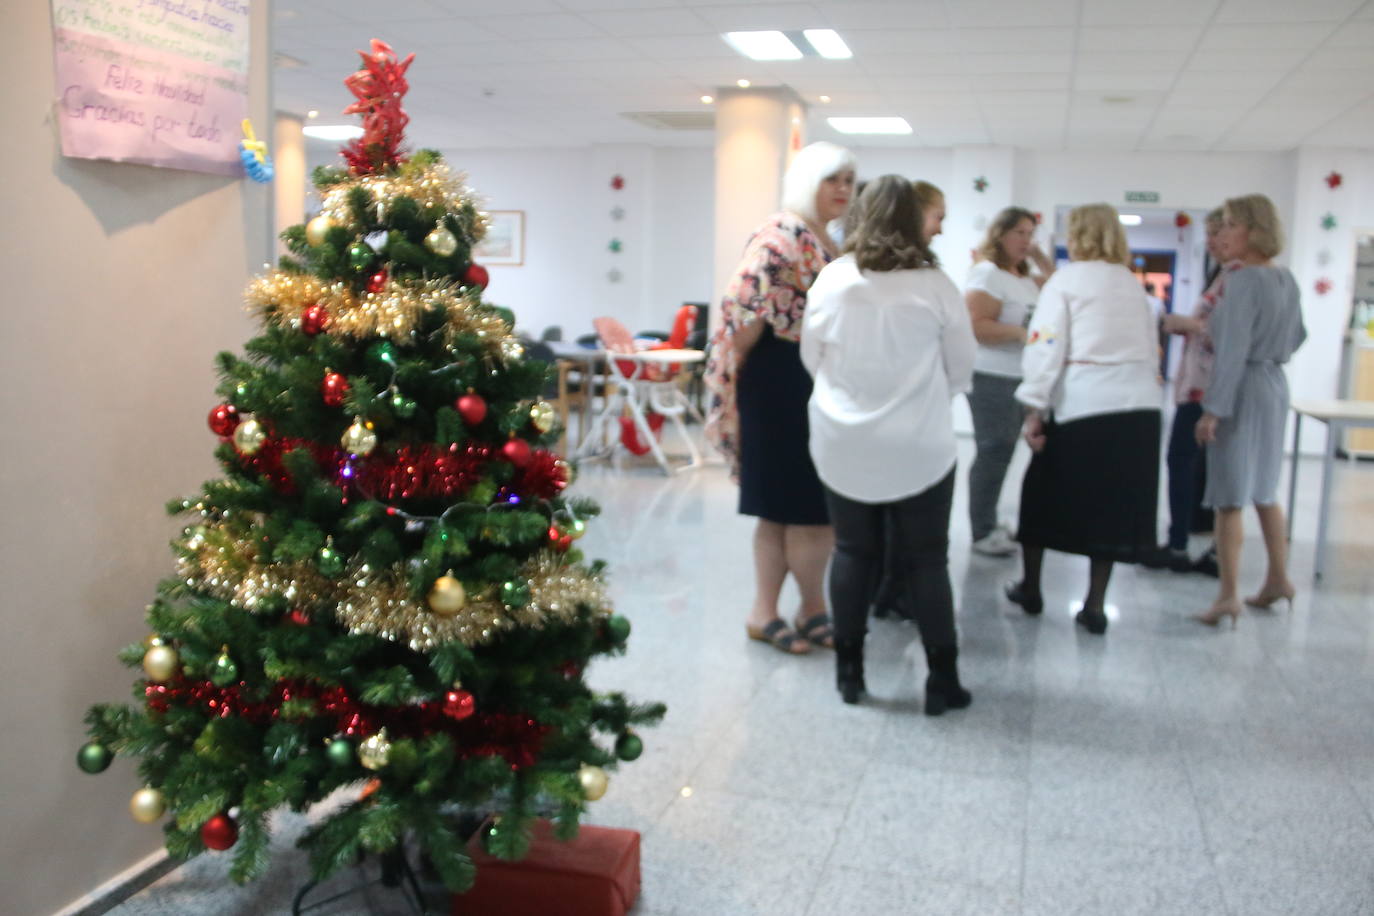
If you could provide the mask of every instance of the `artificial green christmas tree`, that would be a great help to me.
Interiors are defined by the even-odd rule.
[[[88,713],[91,740],[77,756],[83,771],[101,772],[114,754],[136,756],[143,781],[130,810],[145,823],[164,817],[167,849],[178,858],[233,847],[232,877],[247,881],[267,866],[269,813],[283,805],[302,811],[350,783],[364,786],[359,798],[330,812],[302,837],[319,878],[367,853],[389,853],[413,836],[451,889],[468,887],[473,874],[453,812],[496,812],[501,828],[487,834],[488,849],[505,858],[522,856],[533,816],[551,812],[565,837],[573,834],[586,803],[605,791],[605,768],[640,753],[631,725],[656,720],[664,708],[592,691],[582,677],[592,657],[624,650],[629,621],[610,612],[598,564],[586,565],[575,543],[597,506],[565,495],[573,469],[546,447],[557,440],[552,407],[540,399],[551,367],[524,359],[508,313],[483,301],[486,272],[470,258],[485,222],[470,193],[434,152],[402,153],[406,61],[375,40],[362,69],[347,80],[366,133],[343,151],[348,167],[316,172],[322,214],[284,234],[292,255],[251,285],[247,298],[264,325],[243,356],[220,354],[222,403],[209,414],[225,475],[170,508],[191,518],[174,547],[178,566],[146,613],[152,636],[121,654],[126,665],[143,668],[133,705],[101,705]]]

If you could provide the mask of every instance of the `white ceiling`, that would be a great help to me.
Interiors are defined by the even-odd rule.
[[[445,148],[580,145],[596,142],[644,142],[660,145],[710,145],[710,131],[657,131],[619,116],[628,111],[700,111],[700,96],[744,77],[759,85],[789,85],[810,104],[809,138],[838,139],[823,122],[829,115],[901,115],[915,127],[914,137],[861,139],[862,145],[938,146],[987,143],[1046,149],[1181,150],[1279,150],[1310,144],[1374,148],[1374,0],[814,0],[807,2],[681,0],[274,0],[275,49],[304,63],[276,70],[277,107],[290,111],[321,110],[321,120],[346,121],[333,115],[351,100],[341,83],[373,36],[386,40],[401,54],[416,52],[408,101],[413,145]],[[749,61],[736,53],[719,36],[726,30],[818,28],[838,29],[855,54],[852,60]]]

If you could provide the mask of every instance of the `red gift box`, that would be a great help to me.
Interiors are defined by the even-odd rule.
[[[469,844],[468,852],[477,867],[475,884],[467,893],[453,896],[453,916],[479,916],[498,913],[504,916],[624,916],[636,901],[640,886],[640,835],[637,831],[582,825],[576,838],[566,844],[555,838],[553,824],[545,819],[534,822],[532,840],[528,855],[519,862],[509,862],[484,853],[475,837]]]

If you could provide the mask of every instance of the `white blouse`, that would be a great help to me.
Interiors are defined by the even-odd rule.
[[[1101,261],[1081,261],[1057,269],[1043,288],[1033,316],[1023,357],[1023,380],[1015,395],[1020,402],[1065,422],[1099,414],[1161,408],[1161,384],[1158,373],[1160,353],[1157,324],[1141,284],[1125,266]]]
[[[1034,280],[1001,268],[989,261],[981,261],[971,268],[965,287],[966,291],[977,290],[984,292],[1001,303],[1001,309],[996,320],[1001,323],[1026,327],[1029,323],[1039,295],[1039,288]],[[989,344],[978,344],[974,367],[977,372],[1007,378],[1020,378],[1023,345],[1018,341],[1010,340]]]
[[[827,264],[809,291],[800,344],[801,359],[815,381],[809,405],[810,452],[822,483],[838,494],[863,503],[886,503],[917,494],[942,480],[954,466],[956,453],[951,406],[952,395],[969,390],[976,344],[967,310],[954,283],[939,269],[860,271],[851,254]]]

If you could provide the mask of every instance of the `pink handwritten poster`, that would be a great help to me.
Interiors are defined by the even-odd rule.
[[[57,101],[55,110],[64,156],[103,159],[227,175],[242,175],[238,146],[241,120],[248,116],[248,85],[250,0],[52,0]]]

